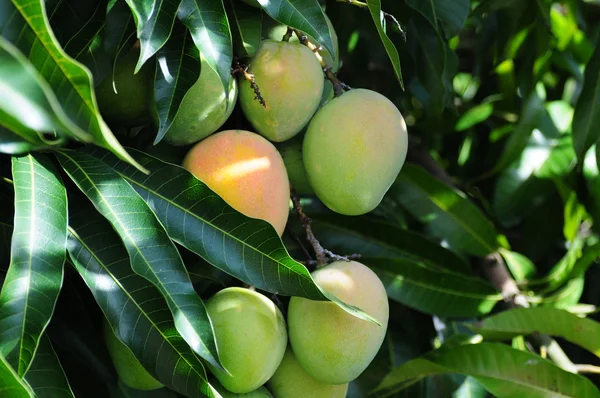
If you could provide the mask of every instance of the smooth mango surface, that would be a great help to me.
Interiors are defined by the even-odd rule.
[[[278,367],[284,355],[287,343],[287,333],[285,320],[280,310],[268,297],[246,288],[231,287],[219,291],[206,302],[207,311],[212,321],[220,358],[223,365],[231,374],[228,374],[209,365],[212,372],[222,385],[231,392],[241,394],[248,393],[258,389],[270,379]]]
[[[389,304],[385,288],[376,274],[366,266],[356,261],[337,261],[313,272],[312,277],[319,286],[347,303],[358,307],[376,319],[381,325],[359,319],[349,314],[332,302],[310,300],[298,297],[291,297],[288,310],[288,327],[290,344],[297,359],[303,369],[315,379],[328,384],[345,384],[357,378],[370,364],[383,343],[389,318]]]
[[[250,217],[268,220],[281,237],[287,223],[289,211],[289,182],[284,162],[274,145],[260,135],[245,130],[226,130],[212,135],[196,144],[184,158],[183,166],[215,192],[236,210]]]
[[[302,145],[304,135],[301,133],[293,138],[277,145],[276,146],[282,157],[285,165],[291,186],[293,187],[298,194],[305,195],[314,194],[314,193],[308,179],[302,157]]]
[[[405,122],[400,112],[392,102],[381,94],[365,89],[353,89],[330,101],[317,112],[308,127],[303,144],[303,160],[311,186],[321,201],[332,210],[343,215],[360,215],[370,212],[378,205],[398,175],[406,159],[408,142],[408,137]]]
[[[301,131],[308,123],[319,106],[323,92],[324,84],[324,75],[320,65],[314,54],[305,46],[297,43],[279,42],[267,39],[262,41],[260,46],[250,63],[249,73],[254,74],[255,81],[266,104],[266,108],[255,98],[256,94],[249,81],[242,78],[240,85],[239,101],[243,112],[256,131],[271,141],[276,142],[281,142],[291,138]]]

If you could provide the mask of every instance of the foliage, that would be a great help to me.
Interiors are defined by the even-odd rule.
[[[349,386],[348,397],[600,397],[600,316],[600,270],[596,261],[600,252],[600,5],[599,1],[413,0],[258,0],[260,8],[235,0],[0,0],[0,286],[0,397],[218,397],[207,364],[220,367],[213,329],[203,301],[225,286],[252,286],[285,308],[290,296],[332,301],[351,314],[371,322],[369,315],[322,290],[310,277],[311,257],[303,228],[292,208],[283,238],[266,222],[241,215],[180,165],[187,148],[173,147],[161,141],[186,93],[202,73],[201,56],[228,89],[237,62],[244,63],[258,48],[264,21],[275,20],[307,34],[341,62],[337,76],[348,86],[372,89],[391,99],[405,117],[410,136],[407,162],[377,208],[364,216],[350,217],[332,213],[313,195],[304,195],[301,202],[323,247],[341,255],[357,254],[383,281],[392,307],[385,342],[367,370]],[[155,67],[151,110],[158,120],[135,126],[107,122],[102,115],[94,88],[114,75],[126,54],[133,50],[139,53],[136,69]],[[143,394],[129,389],[118,380],[100,334],[104,317],[147,370],[167,387]],[[238,104],[223,128],[251,128]],[[324,11],[336,30],[331,32]]]

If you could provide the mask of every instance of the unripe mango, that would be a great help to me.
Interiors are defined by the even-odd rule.
[[[258,134],[242,130],[226,130],[214,134],[196,144],[184,158],[183,166],[203,182],[236,210],[250,217],[266,220],[272,225],[280,236],[283,234],[289,214],[289,181],[283,160],[273,144]]]
[[[272,394],[263,386],[262,386],[256,390],[249,392],[250,393],[238,394],[234,393],[226,389],[219,383],[211,380],[211,385],[220,393],[223,398],[273,398]]]
[[[277,145],[276,146],[282,157],[286,168],[290,183],[297,193],[303,195],[307,195],[314,194],[307,177],[302,156],[302,146],[304,135],[301,133],[291,139]]]
[[[359,215],[367,213],[376,208],[398,175],[406,159],[408,142],[408,137],[405,122],[400,112],[392,102],[381,94],[365,89],[353,89],[330,101],[318,111],[308,126],[303,145],[303,160],[311,186],[321,201],[332,210],[343,215]]]
[[[303,369],[315,379],[328,384],[345,384],[355,379],[369,366],[383,343],[389,318],[389,305],[385,288],[376,274],[363,264],[353,261],[338,261],[312,272],[312,277],[319,286],[345,302],[361,309],[376,319],[381,325],[354,317],[334,303],[326,301],[315,301],[299,297],[291,297],[288,310],[288,327],[290,344],[297,359]]]
[[[209,65],[203,57],[201,57],[201,71],[200,76],[184,97],[170,127],[164,137],[165,141],[172,145],[179,146],[188,145],[197,142],[215,132],[225,123],[233,111],[238,95],[238,87],[236,79],[231,79],[229,90],[229,98],[227,99],[220,77]]]
[[[128,387],[140,390],[153,390],[161,388],[165,386],[153,377],[149,373],[138,360],[129,348],[118,339],[108,322],[105,319],[103,325],[103,332],[107,349],[120,379]]]
[[[274,142],[281,142],[291,138],[301,131],[308,123],[318,107],[323,93],[324,81],[324,75],[320,65],[314,54],[307,47],[297,43],[279,42],[267,39],[262,41],[260,46],[250,63],[249,73],[254,74],[255,81],[266,104],[266,108],[255,98],[256,94],[249,81],[243,79],[240,83],[240,103],[243,113],[259,134]]]
[[[285,320],[279,308],[267,297],[257,292],[248,289],[236,287],[231,287],[219,291],[206,302],[207,311],[213,324],[217,346],[222,364],[230,374],[224,372],[209,365],[212,372],[222,385],[231,392],[240,394],[252,392],[262,386],[266,381],[270,379],[278,367],[284,355],[287,343],[287,334]]]
[[[348,388],[348,383],[335,385],[322,383],[306,373],[297,361],[291,347],[288,346],[283,359],[279,367],[273,376],[267,383],[275,398],[345,398]]]

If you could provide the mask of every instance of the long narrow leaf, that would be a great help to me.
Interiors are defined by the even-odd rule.
[[[12,158],[12,166],[15,195],[15,205],[14,228],[11,245],[11,261],[4,285],[0,293],[0,352],[21,377],[25,374],[30,365],[42,334],[51,318],[62,285],[66,252],[67,224],[67,204],[66,191],[61,179],[51,162],[45,155],[38,154]]]
[[[367,5],[381,40],[392,64],[393,69],[400,86],[404,89],[400,60],[398,52],[395,46],[388,36],[384,27],[386,26],[385,17],[382,11],[380,0],[366,0]]]
[[[162,226],[145,202],[122,178],[103,162],[82,152],[67,151],[56,154],[66,172],[91,201],[99,212],[109,220],[124,242],[128,252],[133,270],[156,286],[164,296],[173,314],[178,331],[198,354],[216,367],[220,367],[212,325],[202,301],[194,289],[179,253]]]
[[[2,355],[0,353],[0,396],[4,398],[33,398],[33,393],[29,387],[21,379],[15,372]]]

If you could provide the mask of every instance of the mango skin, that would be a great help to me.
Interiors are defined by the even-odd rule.
[[[185,157],[182,165],[236,210],[250,217],[266,220],[272,225],[280,236],[283,234],[288,218],[289,210],[289,182],[284,162],[274,145],[260,135],[244,130],[227,130],[213,134],[191,148]]]
[[[168,143],[175,146],[183,146],[195,143],[215,132],[225,123],[232,113],[238,97],[238,87],[236,79],[231,79],[229,91],[229,99],[226,98],[222,83],[217,73],[212,69],[202,56],[201,61],[201,73],[199,78],[184,96],[172,124],[164,136],[164,140]],[[155,114],[155,124],[157,124],[157,115]]]
[[[231,287],[219,291],[206,302],[207,311],[213,324],[219,355],[223,366],[229,371],[230,375],[209,365],[210,370],[223,386],[231,392],[241,394],[249,393],[261,387],[276,371],[283,357],[287,343],[287,333],[285,320],[279,308],[266,296],[248,289],[236,287]]]
[[[290,184],[299,195],[312,195],[314,193],[307,176],[303,161],[302,150],[303,139],[304,135],[301,133],[291,139],[277,145],[276,146],[282,157],[288,174]]]
[[[348,390],[348,384],[333,385],[320,382],[315,379],[307,373],[304,370],[297,361],[291,348],[289,346],[279,367],[271,379],[267,382],[267,386],[273,392],[274,398],[345,398]]]
[[[319,110],[309,124],[303,143],[303,160],[310,183],[318,198],[331,210],[344,215],[361,215],[369,212],[376,208],[398,175],[406,159],[408,143],[408,136],[405,122],[400,112],[392,102],[382,95],[373,91],[364,89],[353,89],[332,100]]]
[[[133,74],[139,55],[139,49],[133,48],[122,60],[117,66],[114,72],[114,84],[118,93],[114,92],[112,75],[107,76],[95,89],[97,103],[103,118],[109,123],[131,126],[141,125],[151,121],[151,116],[149,100],[153,94],[154,67],[152,61],[147,61],[137,74]]]
[[[148,391],[162,388],[165,386],[148,373],[148,372],[138,360],[128,347],[119,340],[108,323],[105,318],[103,326],[103,332],[108,352],[112,360],[118,375],[122,382],[127,386],[135,389]]]
[[[285,42],[279,42],[267,39],[262,41],[255,55],[250,62],[249,73],[254,74],[255,80],[266,103],[266,109],[259,101],[254,99],[256,95],[249,82],[242,77],[240,84],[239,100],[242,111],[257,133],[274,142],[282,142],[291,138],[300,132],[308,123],[319,106],[323,92],[324,84],[324,74],[318,61],[312,52],[306,47],[300,44]]]
[[[272,394],[263,386],[255,390],[248,393],[242,394],[238,394],[231,392],[223,387],[220,383],[211,380],[211,385],[220,393],[223,398],[273,398]]]
[[[376,274],[366,266],[356,261],[338,261],[312,272],[313,279],[320,287],[347,303],[358,307],[376,319],[381,325],[359,319],[347,313],[334,303],[325,301],[314,301],[298,297],[291,297],[288,310],[288,329],[290,344],[302,368],[315,379],[328,384],[341,384],[348,383],[357,378],[368,366],[372,361],[383,343],[389,318],[389,304],[385,288]]]

